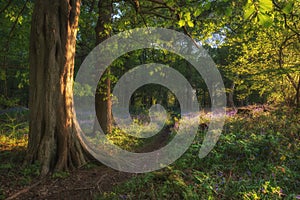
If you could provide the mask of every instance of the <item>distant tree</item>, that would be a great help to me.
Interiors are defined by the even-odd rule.
[[[104,132],[109,135],[112,131],[112,111],[111,90],[111,86],[110,69],[108,68],[105,72],[103,77],[100,79],[100,83],[95,97],[96,103],[96,109],[97,119]],[[112,31],[112,27],[111,22],[112,24],[113,6],[113,2],[110,0],[99,0],[98,5],[98,19],[97,24],[95,28],[96,36],[96,46],[102,42],[106,39],[110,37]]]

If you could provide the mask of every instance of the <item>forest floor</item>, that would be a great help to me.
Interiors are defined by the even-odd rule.
[[[28,124],[24,118],[19,116],[15,117],[9,116],[0,119],[0,200],[5,199],[94,199],[102,200],[113,199],[243,199],[300,199],[300,114],[290,109],[277,109],[277,110],[253,107],[244,107],[234,112],[228,111],[222,135],[214,149],[202,160],[197,156],[207,130],[199,128],[199,132],[190,147],[182,157],[169,166],[160,170],[143,174],[136,174],[121,172],[93,162],[87,164],[76,170],[69,172],[56,172],[44,178],[39,178],[39,165],[22,166],[22,161],[25,155],[27,142]],[[165,145],[172,139],[169,131],[163,131],[141,146],[137,141],[124,137],[122,133],[117,133],[111,138],[126,149],[131,141],[136,152],[150,152]],[[203,124],[207,123],[204,118]]]
[[[71,172],[57,172],[42,179],[37,176],[38,174],[37,167],[33,166],[30,168],[23,168],[20,163],[25,154],[25,150],[24,146],[12,148],[9,145],[5,147],[5,143],[0,143],[0,149],[11,149],[4,151],[0,151],[0,163],[3,163],[0,167],[0,188],[2,191],[2,196],[0,195],[0,199],[22,199],[26,200],[31,199],[40,199],[55,200],[60,199],[73,200],[92,199],[97,198],[98,195],[105,192],[111,191],[113,187],[131,178],[138,176],[138,174],[127,173],[118,171],[98,163],[90,163],[78,169]],[[151,141],[145,145],[135,150],[135,152],[149,152],[155,149],[158,149],[166,144],[169,138],[168,132],[162,132]]]
[[[132,177],[137,175],[116,171],[105,166],[94,166],[91,168],[78,169],[66,174],[55,174],[41,179],[37,177],[32,179],[29,183],[22,183],[23,179],[21,177],[16,177],[13,179],[8,175],[1,175],[1,186],[4,193],[6,199],[49,199],[72,199],[76,200],[83,199],[94,199],[98,195],[104,192],[110,191],[114,186],[127,180]]]

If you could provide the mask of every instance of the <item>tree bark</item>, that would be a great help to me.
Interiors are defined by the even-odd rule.
[[[74,64],[76,38],[78,21],[80,10],[80,0],[36,0],[32,20],[30,40],[30,95],[29,99],[30,117],[30,125],[28,149],[27,154],[25,159],[25,163],[39,163],[41,167],[41,175],[45,175],[54,170],[68,170],[82,165],[86,162],[87,156],[83,143],[78,136],[80,129],[74,116],[73,99],[73,86]]]
[[[112,111],[111,92],[111,88],[110,69],[107,69],[103,75],[105,78],[100,80],[100,84],[95,95],[96,109],[97,118],[100,125],[105,134],[110,134],[112,131]],[[99,0],[98,5],[98,21],[95,29],[96,35],[96,46],[102,42],[106,39],[110,37],[111,31],[110,27],[112,20],[113,5],[111,0]],[[98,130],[95,127],[94,130]]]

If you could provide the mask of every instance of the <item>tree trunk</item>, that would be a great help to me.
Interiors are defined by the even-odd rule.
[[[300,108],[300,74],[298,77],[298,84],[297,85],[295,99],[296,97],[296,107],[299,108]]]
[[[105,134],[110,134],[112,131],[112,111],[111,92],[111,88],[110,71],[108,68],[103,75],[105,79],[100,80],[100,84],[97,90],[95,98],[97,119]],[[112,17],[112,9],[113,9],[111,0],[99,0],[98,5],[98,21],[95,29],[96,35],[96,46],[102,42],[106,39],[110,37],[111,29],[110,29]],[[94,130],[98,130],[95,127]]]
[[[79,13],[80,11],[80,0],[37,0],[35,4],[32,20],[30,42],[30,95],[29,99],[30,117],[30,125],[28,149],[25,161],[25,163],[40,163],[41,167],[41,175],[45,175],[54,170],[68,170],[82,165],[86,162],[87,154],[83,147],[84,145],[79,138],[78,134],[80,130],[74,115],[73,102],[73,86],[74,64],[76,37]]]
[[[231,108],[234,108],[235,107],[234,102],[234,94],[235,84],[233,81],[231,84],[230,90],[228,94],[227,101],[227,106]]]

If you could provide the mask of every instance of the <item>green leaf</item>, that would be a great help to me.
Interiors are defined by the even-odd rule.
[[[259,13],[258,16],[259,20],[259,24],[267,28],[268,26],[269,28],[272,24],[273,20],[269,15],[261,13]]]
[[[254,5],[248,5],[250,6],[246,6],[244,14],[244,18],[246,19],[250,18],[251,15],[252,17],[253,13],[254,15],[255,9]]]
[[[227,16],[231,16],[232,14],[232,9],[229,7],[227,7],[225,11],[225,15]]]
[[[174,1],[169,1],[165,3],[167,4],[166,5],[170,7],[174,7],[176,5]]]
[[[190,27],[194,27],[194,23],[191,21],[187,21],[188,26]]]
[[[259,5],[259,10],[263,12],[267,12],[272,10],[273,9],[273,5],[272,0],[260,0]]]
[[[191,19],[191,14],[192,13],[188,12],[184,14],[185,18],[186,21],[190,21]]]
[[[292,3],[294,2],[288,2],[286,6],[282,9],[283,13],[288,14],[290,14],[292,12],[294,4]]]
[[[196,17],[197,17],[201,14],[201,10],[199,9],[197,9],[194,13],[193,15]]]
[[[178,23],[179,26],[181,27],[185,26],[185,20],[183,20],[181,19]]]
[[[204,5],[204,9],[207,10],[211,8],[211,2],[209,1],[210,2],[206,2]]]

